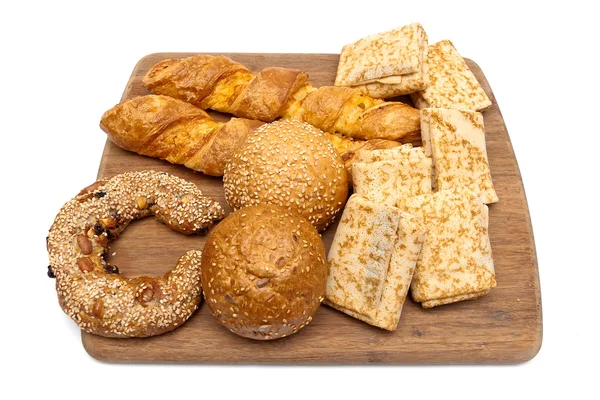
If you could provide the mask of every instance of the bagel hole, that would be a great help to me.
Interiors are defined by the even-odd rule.
[[[126,277],[149,276],[161,276],[173,269],[176,265],[180,257],[190,250],[202,250],[207,237],[194,235],[189,236],[176,232],[153,218],[146,218],[134,221],[119,235],[119,238],[110,242],[106,259],[107,263],[118,267],[120,274]]]

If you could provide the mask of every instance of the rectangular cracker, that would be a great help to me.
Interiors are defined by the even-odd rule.
[[[466,111],[445,109],[428,108],[421,110],[421,122],[423,146],[426,154],[431,154],[433,161],[433,187],[439,190],[450,189],[459,186],[466,186],[480,195],[483,202],[489,204],[497,202],[498,198],[493,184],[486,151],[484,123],[482,114],[474,111]]]
[[[418,196],[410,199],[401,207],[407,212],[421,219],[428,230],[417,264],[411,287],[412,298],[426,308],[479,297],[487,293],[496,286],[495,273],[488,233],[488,209],[476,193],[464,187],[448,190],[443,190],[433,194]]]
[[[424,155],[424,151],[422,147],[417,148],[391,149],[383,154],[394,158],[371,162],[354,162],[352,166],[353,192],[377,203],[394,206],[402,199],[432,192],[431,179],[432,160]],[[365,155],[360,158],[375,159],[379,157],[371,155]],[[362,151],[358,154],[366,153]]]
[[[354,193],[349,199],[345,207],[328,254],[328,260],[330,267],[326,288],[326,298],[330,303],[338,305],[369,318],[375,318],[377,309],[380,302],[399,224],[400,214],[397,208],[372,202]]]
[[[341,53],[335,82],[335,86],[352,86],[359,89],[365,94],[377,98],[388,98],[410,93],[424,89],[427,84],[427,35],[420,24],[416,23],[366,37],[344,47]]]
[[[491,106],[491,102],[481,86],[450,40],[444,40],[427,47],[428,69],[427,87],[420,91],[410,94],[416,108],[443,108],[463,110],[483,111]]]
[[[355,318],[374,326],[391,331],[396,330],[405,300],[407,296],[416,265],[426,234],[426,230],[423,224],[411,214],[401,213],[398,232],[385,281],[380,303],[373,318],[352,311],[339,304],[332,303],[326,299],[324,303]]]
[[[361,150],[357,153],[356,157],[355,162],[366,162],[364,163],[376,162],[386,160],[391,160],[399,158],[402,158],[412,150],[413,145],[409,143],[396,147],[387,149]]]

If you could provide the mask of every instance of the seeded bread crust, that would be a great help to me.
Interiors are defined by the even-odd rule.
[[[263,204],[242,209],[231,214],[210,232],[203,251],[201,268],[204,297],[213,315],[230,331],[244,337],[260,340],[269,340],[289,336],[309,324],[324,298],[328,267],[326,262],[324,246],[318,233],[305,218],[278,206]]]
[[[225,168],[224,181],[225,198],[230,206],[235,210],[252,205],[267,203],[282,206],[306,218],[320,231],[324,230],[334,219],[346,202],[349,184],[347,171],[344,164],[325,134],[318,129],[304,122],[283,120],[263,125],[251,134],[233,155]]]
[[[47,241],[50,262],[49,273],[56,277],[56,287],[60,306],[84,331],[107,337],[144,337],[158,335],[174,329],[185,321],[196,309],[201,299],[200,274],[201,251],[191,250],[181,257],[176,267],[162,277],[145,277],[127,278],[119,275],[118,269],[105,261],[109,241],[116,239],[131,221],[152,215],[175,231],[185,234],[204,234],[218,220],[224,218],[224,211],[218,203],[202,194],[194,184],[167,173],[151,171],[141,171],[122,174],[90,185],[62,207],[50,229]]]

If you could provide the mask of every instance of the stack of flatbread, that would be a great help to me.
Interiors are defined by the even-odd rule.
[[[330,267],[326,290],[325,303],[353,317],[378,327],[392,331],[396,329],[425,236],[425,229],[419,220],[393,206],[375,203],[354,193],[349,199],[343,213],[328,255],[328,260]]]
[[[344,47],[341,55],[335,85],[356,87],[369,96],[384,98],[408,93],[421,113],[422,148],[408,144],[384,150],[360,150],[352,166],[353,194],[346,205],[328,255],[330,266],[325,303],[353,317],[384,329],[396,330],[409,285],[413,300],[427,308],[480,297],[497,285],[488,231],[488,204],[498,201],[488,164],[483,116],[480,112],[491,106],[490,100],[452,43],[446,39],[428,47],[426,34],[419,23],[367,37]]]
[[[403,205],[403,209],[422,220],[428,231],[416,268],[415,274],[411,284],[411,292],[413,300],[421,303],[423,308],[427,308],[479,297],[487,293],[496,285],[495,274],[490,243],[488,235],[488,209],[475,192],[463,187],[449,190],[442,190],[433,194],[418,196],[409,200]]]
[[[427,86],[427,35],[422,26],[417,23],[366,37],[343,47],[340,57],[335,83],[336,86],[348,86],[355,87],[371,97],[380,98],[389,98],[422,90]]]
[[[421,110],[421,132],[424,151],[426,155],[433,158],[433,187],[440,191],[457,187],[467,187],[480,195],[483,202],[487,204],[493,203],[498,201],[492,180],[487,157],[483,117],[481,113],[470,111],[464,111],[445,109],[428,108]]]

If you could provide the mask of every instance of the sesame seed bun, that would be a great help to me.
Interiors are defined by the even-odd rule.
[[[324,133],[311,125],[298,121],[283,120],[264,125],[251,134],[231,158],[225,169],[224,180],[225,197],[229,205],[235,210],[252,205],[267,203],[285,207],[305,217],[320,231],[324,230],[334,219],[338,212],[343,208],[348,196],[348,176],[343,162]]]
[[[213,315],[230,331],[244,337],[261,340],[271,340],[291,335],[306,326],[312,319],[324,298],[328,270],[324,246],[317,231],[305,218],[282,207],[266,204],[244,208],[231,214],[211,231],[204,248],[201,261],[201,279],[205,299]]]

